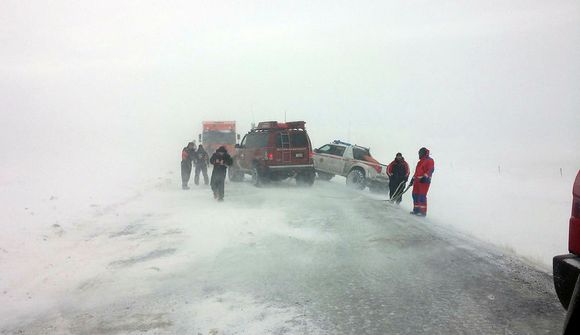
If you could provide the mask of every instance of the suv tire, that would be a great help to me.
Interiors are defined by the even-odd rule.
[[[267,179],[265,177],[259,170],[257,166],[254,166],[253,170],[252,168],[252,184],[257,187],[260,187],[267,183]]]
[[[244,180],[244,173],[235,168],[230,168],[228,172],[229,180],[233,182],[240,182]]]
[[[357,168],[353,168],[349,173],[346,178],[346,184],[350,187],[354,189],[363,190],[366,186],[366,184],[364,172]]]
[[[314,183],[316,175],[314,171],[309,171],[305,172],[302,172],[296,175],[296,182],[298,185],[307,186],[312,186]]]

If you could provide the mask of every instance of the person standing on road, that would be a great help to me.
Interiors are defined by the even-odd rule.
[[[397,153],[395,159],[388,165],[387,169],[387,173],[389,177],[389,195],[391,200],[397,193],[403,192],[410,173],[410,170],[408,165],[401,153]],[[396,197],[395,202],[399,205],[402,199],[402,195]]]
[[[195,149],[195,142],[189,142],[187,146],[182,149],[181,158],[181,165],[182,189],[186,190],[189,189],[188,184],[191,175],[192,167],[192,163],[195,159],[196,152]]]
[[[226,149],[224,146],[220,146],[212,156],[210,159],[210,163],[214,166],[211,177],[211,187],[214,195],[214,199],[216,199],[223,202],[225,190],[225,182],[227,167],[232,165],[233,161],[232,157],[228,154]]]
[[[427,194],[430,186],[432,175],[434,171],[434,161],[430,156],[430,151],[423,146],[419,151],[419,158],[414,175],[410,183],[413,187],[412,195],[414,204],[412,214],[420,216],[426,216],[427,212]]]
[[[204,184],[208,186],[209,180],[207,171],[207,167],[209,162],[209,157],[202,144],[201,143],[198,147],[196,154],[195,171],[194,181],[195,185],[199,185],[200,171],[203,175],[204,179]]]

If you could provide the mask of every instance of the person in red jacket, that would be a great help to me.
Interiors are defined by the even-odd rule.
[[[423,147],[419,151],[419,158],[414,175],[410,183],[413,187],[412,196],[414,204],[412,214],[420,216],[426,216],[427,210],[427,195],[431,181],[432,175],[434,171],[434,161],[430,156],[429,150]]]

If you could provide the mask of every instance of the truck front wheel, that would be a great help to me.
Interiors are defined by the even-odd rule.
[[[262,172],[260,170],[256,165],[252,170],[252,184],[257,187],[261,187],[262,186],[268,182],[268,177]]]
[[[308,186],[312,186],[314,184],[315,176],[315,172],[313,171],[308,171],[306,172],[302,172],[296,175],[296,181],[298,185]]]
[[[240,182],[244,180],[244,173],[235,168],[230,168],[228,172],[229,180],[233,182]]]

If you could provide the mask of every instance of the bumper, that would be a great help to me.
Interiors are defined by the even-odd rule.
[[[561,255],[553,257],[553,277],[555,289],[559,299],[566,310],[570,304],[570,301],[573,294],[576,283],[580,273],[580,256],[572,254],[568,254],[566,255]]]
[[[265,169],[273,173],[279,173],[292,174],[301,172],[312,171],[314,174],[314,165],[312,164],[305,164],[303,165],[288,165],[270,166],[266,166]]]

